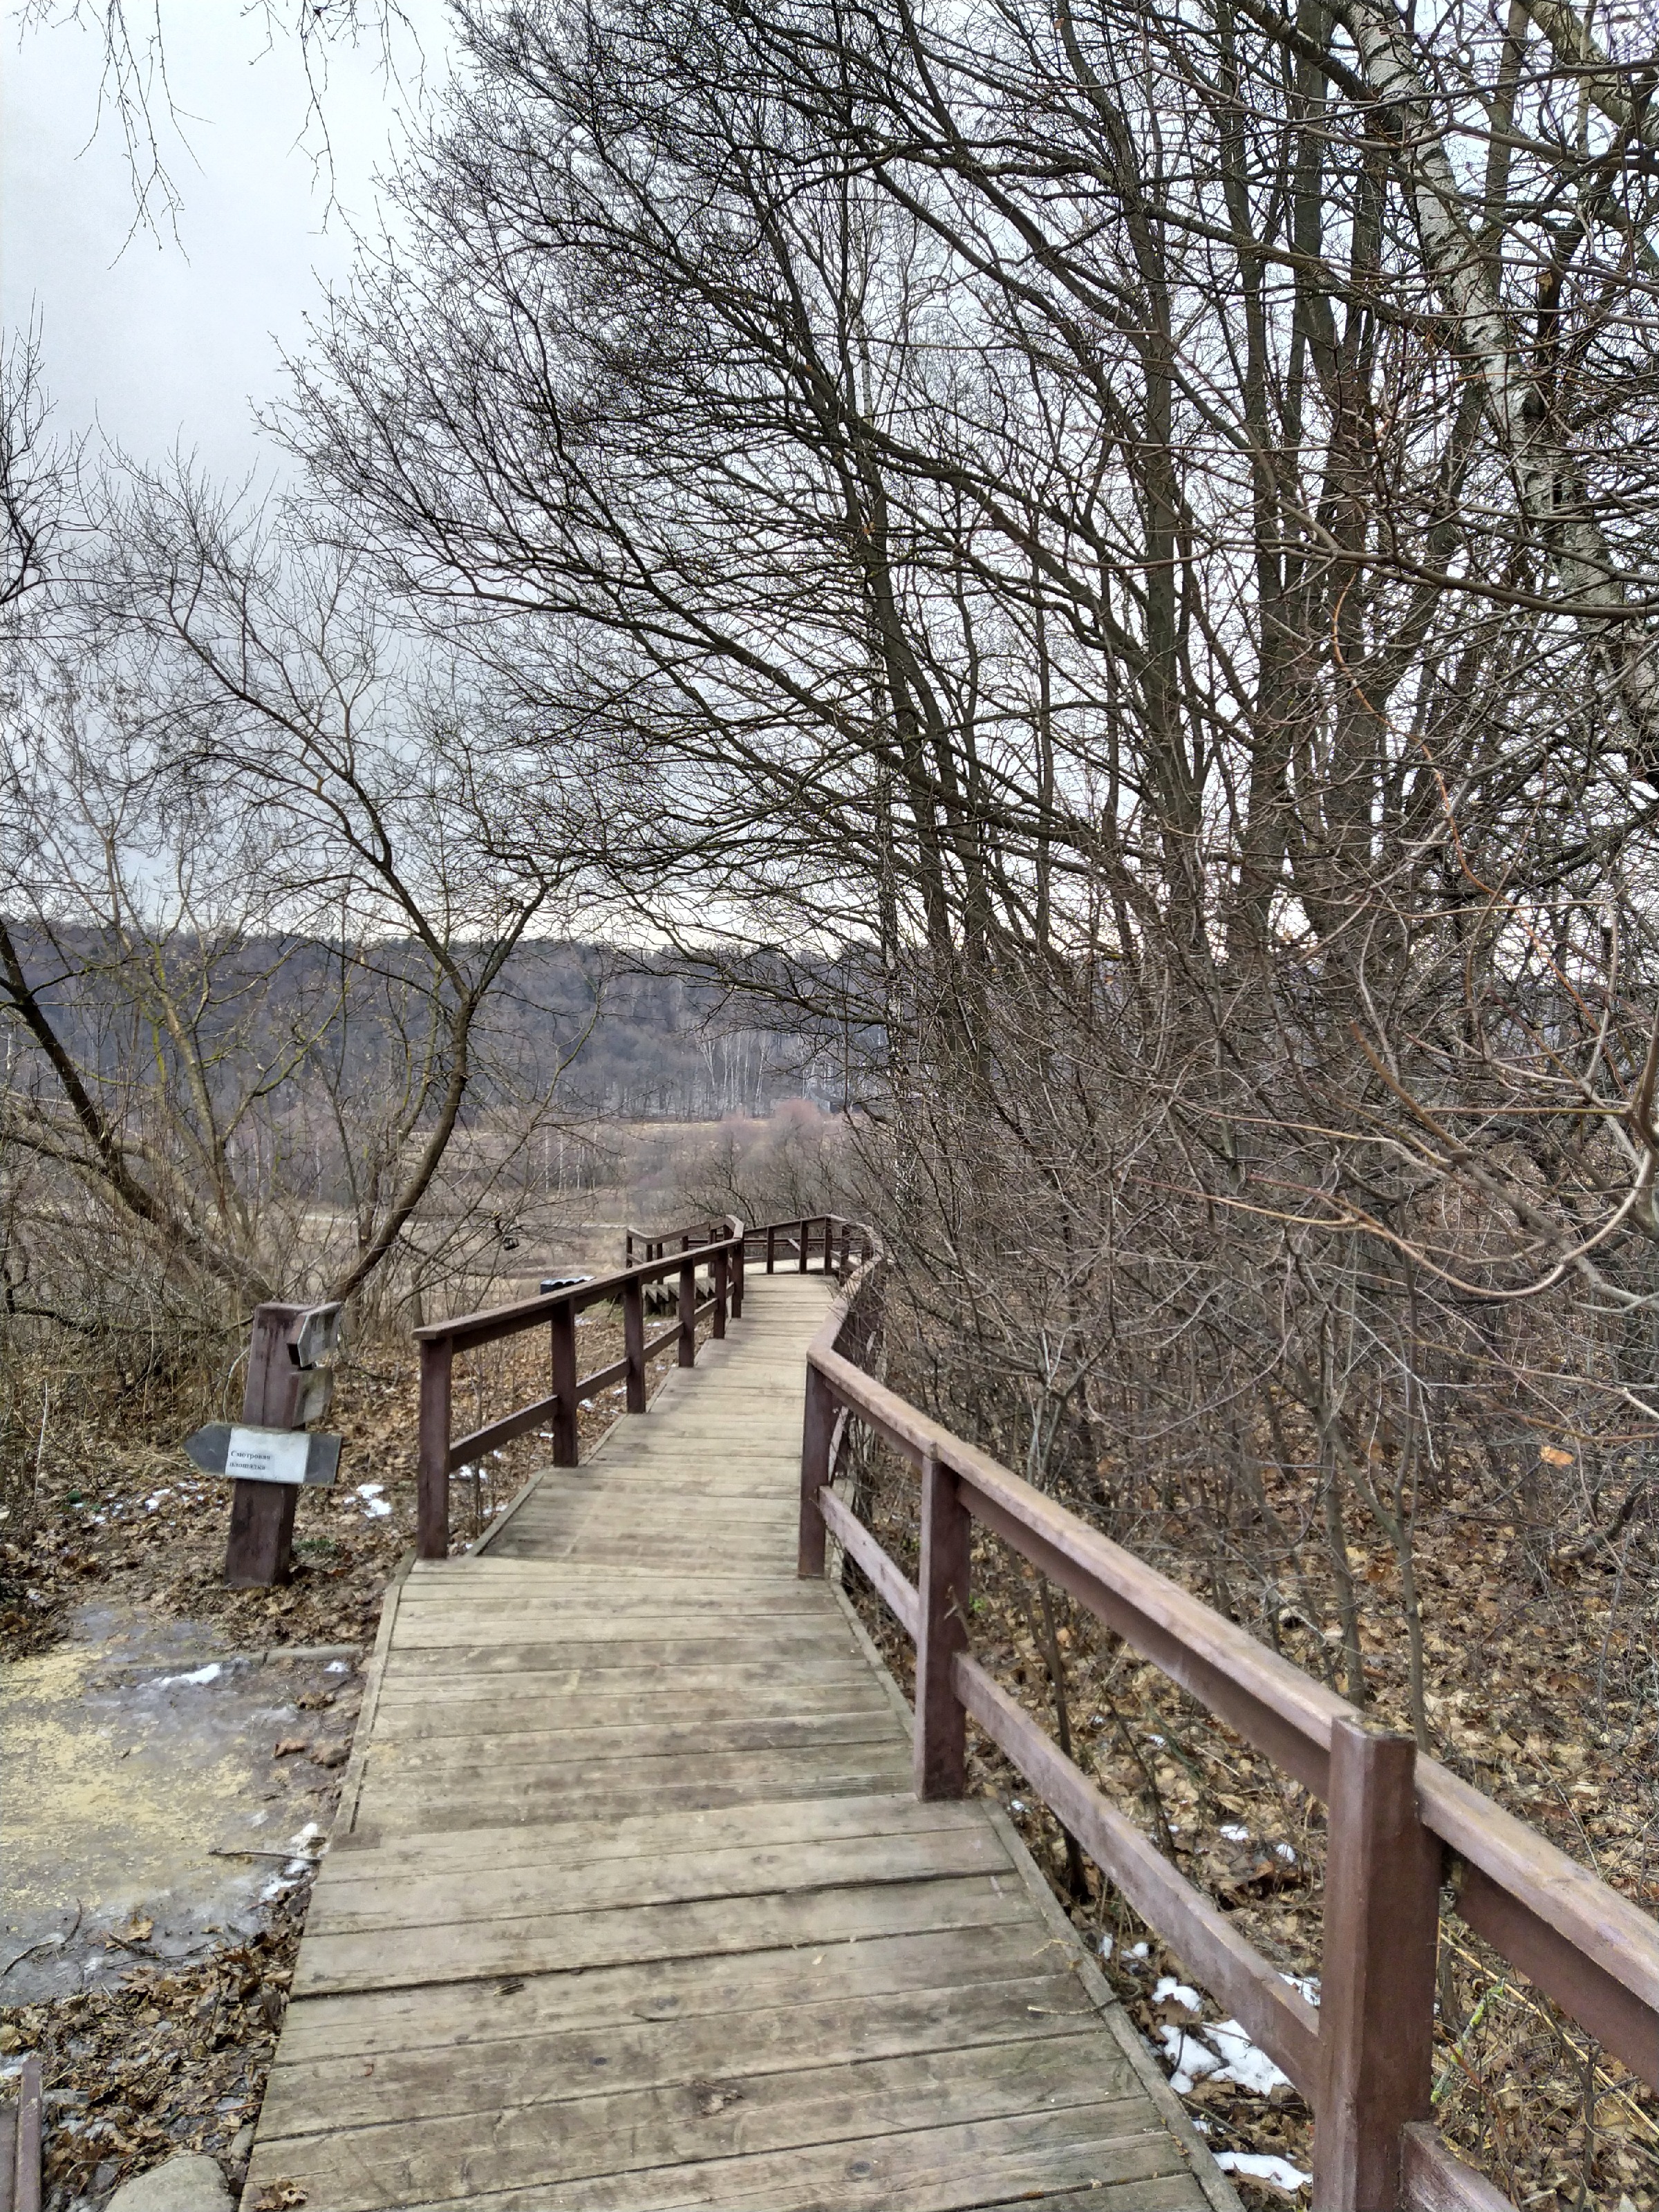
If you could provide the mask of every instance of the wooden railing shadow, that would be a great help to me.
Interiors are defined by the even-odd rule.
[[[1325,1686],[876,1380],[861,1365],[876,1328],[882,1255],[872,1231],[843,1225],[870,1258],[851,1273],[809,1350],[803,1436],[799,1574],[821,1576],[833,1534],[916,1646],[914,1775],[921,1797],[962,1796],[969,1718],[1003,1752],[1119,1890],[1288,2075],[1316,2114],[1313,2203],[1318,2211],[1500,2212],[1509,2200],[1455,2157],[1429,2120],[1441,1888],[1450,1886],[1453,1911],[1643,2080],[1659,2088],[1659,1923],[1400,1734],[1379,1728]],[[1328,1807],[1321,2003],[1312,2006],[1101,1791],[969,1652],[970,1534],[975,1522],[994,1533]],[[914,1585],[830,1486],[849,1422],[860,1421],[919,1474],[920,1571]]]

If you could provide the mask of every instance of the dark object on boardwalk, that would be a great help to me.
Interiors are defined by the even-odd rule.
[[[208,1424],[184,1445],[192,1462],[208,1473],[225,1474],[235,1482],[223,1580],[231,1587],[264,1587],[284,1582],[291,1572],[293,1526],[298,1489],[307,1485],[331,1485],[337,1474],[341,1443],[337,1437],[299,1435],[325,1412],[332,1395],[332,1372],[318,1365],[338,1346],[341,1309],[338,1303],[312,1307],[269,1301],[255,1309],[240,1425]]]

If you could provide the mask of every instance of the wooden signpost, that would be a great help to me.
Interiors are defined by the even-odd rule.
[[[337,1478],[341,1446],[339,1437],[308,1432],[307,1425],[325,1413],[332,1395],[332,1371],[318,1364],[337,1347],[341,1308],[337,1304],[313,1308],[270,1301],[255,1309],[240,1425],[208,1424],[186,1440],[184,1449],[195,1466],[234,1482],[224,1580],[231,1587],[270,1586],[287,1580],[291,1571],[293,1525],[298,1490],[307,1485],[331,1486]]]

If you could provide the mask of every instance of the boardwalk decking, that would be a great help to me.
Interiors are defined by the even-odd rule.
[[[311,2212],[514,2207],[526,2212],[639,2212],[695,2206],[778,2212],[837,2208],[1231,2208],[1237,2201],[1099,1981],[997,1808],[915,1800],[902,1712],[830,1588],[793,1577],[804,1347],[825,1310],[822,1279],[750,1273],[745,1318],[577,1470],[545,1473],[477,1558],[416,1565],[391,1597],[333,1846],[319,1876],[244,2200],[297,2183]]]

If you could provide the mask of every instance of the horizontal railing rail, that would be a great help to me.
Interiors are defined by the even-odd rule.
[[[844,1282],[854,1267],[869,1262],[876,1248],[868,1226],[839,1215],[824,1214],[777,1221],[745,1231],[745,1248],[764,1255],[766,1273],[775,1273],[781,1258],[787,1265],[792,1258],[796,1272],[808,1273],[816,1257],[818,1273],[831,1273]]]
[[[1641,2078],[1659,2087],[1659,1923],[1401,1735],[1384,1729],[1244,1631],[872,1377],[860,1364],[882,1254],[872,1233],[854,1228],[866,1255],[810,1346],[803,1435],[799,1573],[821,1576],[833,1535],[916,1645],[913,1771],[919,1796],[963,1794],[968,1719],[999,1747],[1133,1907],[1225,2004],[1300,2091],[1316,2114],[1315,2203],[1321,2212],[1374,2212],[1399,2205],[1495,2212],[1508,2201],[1454,2155],[1429,2121],[1441,1887],[1449,1881],[1455,1912]],[[1321,2002],[1316,2008],[1110,1801],[972,1656],[968,1647],[971,1529],[989,1529],[1329,1808]],[[859,1420],[919,1474],[920,1570],[914,1584],[830,1485],[848,1421]]]
[[[579,1411],[582,1400],[620,1382],[625,1385],[625,1410],[636,1414],[647,1410],[648,1362],[673,1345],[681,1367],[695,1365],[697,1322],[712,1315],[712,1337],[723,1338],[728,1319],[742,1318],[745,1226],[733,1216],[721,1222],[645,1237],[630,1229],[626,1245],[629,1263],[623,1270],[506,1304],[428,1324],[413,1332],[420,1353],[417,1553],[427,1559],[447,1557],[449,1538],[449,1475],[534,1428],[549,1427],[554,1465],[579,1465]],[[453,1364],[457,1355],[540,1326],[550,1330],[550,1392],[457,1438],[453,1434]],[[575,1316],[587,1306],[620,1304],[623,1327],[623,1357],[585,1376],[577,1375]],[[672,1325],[647,1339],[645,1329],[645,1290],[670,1277],[678,1278],[678,1310]],[[637,1264],[632,1260],[635,1242],[653,1242],[659,1249]],[[709,1293],[697,1296],[698,1272],[707,1273]]]

